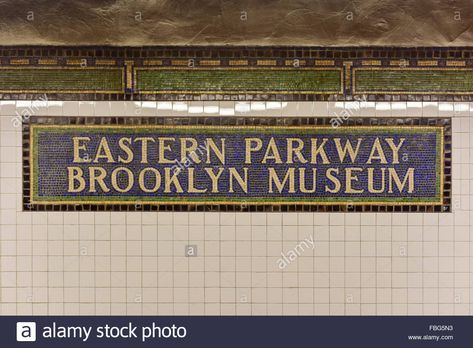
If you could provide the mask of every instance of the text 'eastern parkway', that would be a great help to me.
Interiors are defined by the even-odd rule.
[[[403,159],[407,138],[383,136],[366,138],[328,137],[299,138],[295,137],[240,137],[238,147],[234,144],[228,149],[226,137],[216,136],[207,138],[166,136],[159,137],[143,136],[123,136],[112,140],[105,136],[92,138],[88,136],[73,136],[69,145],[73,147],[73,156],[67,169],[68,193],[107,193],[111,191],[122,193],[135,192],[171,194],[200,193],[249,193],[255,185],[266,187],[267,194],[324,192],[328,194],[391,193],[412,193],[416,190],[415,174],[416,168],[405,164],[408,159]],[[232,161],[228,160],[228,153],[232,153]]]

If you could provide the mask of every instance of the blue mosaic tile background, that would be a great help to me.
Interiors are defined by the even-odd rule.
[[[204,143],[206,138],[211,137],[220,148],[220,137],[226,138],[225,154],[226,160],[224,168],[235,167],[243,177],[245,150],[244,137],[257,137],[263,141],[263,150],[253,153],[253,160],[248,172],[249,182],[248,193],[243,192],[238,184],[234,185],[235,193],[228,194],[228,172],[224,171],[219,181],[220,193],[210,193],[211,181],[204,169],[211,167],[216,173],[221,164],[212,152],[212,164],[194,163],[190,167],[195,168],[196,188],[209,188],[208,193],[186,193],[187,181],[187,170],[180,171],[179,177],[184,193],[176,193],[173,185],[171,193],[164,193],[164,166],[170,167],[174,165],[157,163],[157,144],[150,144],[148,151],[149,164],[140,164],[141,143],[134,143],[133,148],[135,157],[132,163],[124,165],[118,163],[112,164],[104,163],[92,164],[106,169],[108,173],[118,166],[125,166],[135,173],[135,182],[133,188],[127,193],[116,192],[111,187],[109,174],[105,180],[111,191],[105,194],[98,189],[97,193],[82,192],[67,193],[67,166],[79,166],[85,169],[91,164],[72,164],[73,158],[72,136],[87,136],[91,138],[88,148],[92,158],[96,152],[99,140],[106,133],[89,133],[77,130],[69,131],[42,130],[38,132],[38,175],[38,198],[62,197],[66,200],[73,198],[101,197],[108,198],[131,197],[135,196],[158,199],[173,198],[213,199],[234,198],[257,200],[267,198],[284,198],[305,201],[327,198],[354,200],[368,198],[404,197],[411,198],[435,198],[437,177],[436,171],[437,147],[436,131],[420,134],[415,134],[415,128],[411,128],[409,132],[396,133],[380,131],[375,134],[358,130],[353,134],[325,132],[319,129],[310,134],[304,134],[296,129],[283,134],[267,133],[257,133],[241,130],[237,133],[227,133],[223,130],[217,134],[192,134],[191,128],[187,133],[167,131],[164,133],[157,129],[150,133],[131,134],[125,130],[123,132],[106,134],[107,139],[116,160],[119,153],[124,157],[124,152],[118,148],[118,138],[125,137],[149,136],[156,137],[194,137],[199,145]],[[355,188],[366,188],[364,193],[349,194],[341,193],[336,194],[325,192],[326,177],[325,172],[327,168],[339,168],[340,172],[337,176],[342,183],[342,191],[345,186],[344,169],[348,167],[367,168],[369,165],[376,168],[387,167],[395,167],[402,181],[408,167],[415,167],[415,191],[411,194],[397,192],[373,194],[366,191],[367,174],[366,170],[357,174],[360,181],[353,184]],[[306,167],[306,188],[312,188],[312,172],[313,164],[294,161],[294,164],[286,164],[286,138],[301,138],[307,145],[313,137],[329,139],[325,147],[326,152],[332,164],[317,163],[317,188],[315,193],[305,193],[297,192],[298,182],[297,168]],[[383,135],[394,139],[395,144],[399,143],[401,137],[406,138],[399,155],[408,157],[407,161],[400,160],[399,164],[391,165],[392,153],[386,143],[381,139],[388,164],[380,165],[377,160],[370,165],[365,164],[369,156],[374,139]],[[282,192],[269,193],[267,167],[274,167],[281,181],[287,169],[291,167],[296,168],[296,193],[289,193],[287,184]],[[137,179],[139,171],[147,167],[156,167],[162,174],[163,183],[157,193],[145,193],[139,189]],[[347,162],[348,153],[344,163],[339,162],[337,151],[333,142],[333,137],[342,138],[342,146],[348,138],[354,146],[359,136],[363,139],[356,163]],[[261,164],[267,144],[271,137],[275,137],[284,164],[275,164],[271,160],[266,164]],[[177,140],[171,151],[167,153],[167,157],[180,159],[180,144]],[[310,161],[310,146],[305,146],[302,154]],[[381,181],[376,179],[380,174],[380,170],[375,170],[375,189],[379,187]],[[125,187],[127,183],[125,176],[119,176],[120,186]],[[88,183],[88,172],[84,169],[84,177]],[[386,170],[386,189],[388,184]],[[206,159],[206,153],[201,158]],[[151,181],[148,186],[154,186]]]

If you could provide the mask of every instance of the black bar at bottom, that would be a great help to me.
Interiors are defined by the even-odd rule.
[[[112,316],[46,316],[27,317],[2,316],[0,320],[1,347],[97,347],[207,347],[330,347],[425,347],[471,347],[473,339],[473,316],[426,316],[340,317],[336,316],[328,317],[273,316],[267,317],[255,316],[251,317],[245,316],[236,317],[198,316],[183,317],[177,316],[156,317]]]

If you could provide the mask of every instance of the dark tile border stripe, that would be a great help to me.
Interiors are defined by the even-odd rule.
[[[230,212],[237,211],[260,212],[451,212],[452,152],[451,118],[412,118],[408,117],[388,118],[373,118],[369,117],[357,118],[350,118],[346,121],[345,126],[378,125],[415,125],[444,126],[444,170],[443,205],[404,205],[400,206],[386,205],[296,205],[228,205],[222,204],[208,205],[189,205],[185,204],[163,205],[101,205],[79,204],[49,205],[35,205],[30,203],[30,143],[30,124],[65,125],[82,125],[86,124],[95,125],[113,124],[128,125],[211,125],[215,126],[236,125],[299,126],[304,125],[330,125],[330,117],[324,117],[319,118],[307,117],[287,118],[283,117],[32,117],[28,122],[23,124],[22,144],[23,148],[23,210],[28,211],[201,211]]]
[[[407,72],[411,69],[452,69],[463,72],[470,71],[473,67],[473,47],[422,47],[410,48],[388,47],[240,47],[196,46],[103,47],[93,46],[76,47],[34,46],[0,46],[0,68],[81,67],[119,68],[123,70],[125,83],[122,91],[118,93],[107,93],[91,90],[86,93],[47,92],[49,100],[138,100],[272,100],[295,101],[352,100],[356,96],[353,81],[354,72],[361,69],[402,69]],[[227,93],[223,92],[211,93],[196,92],[170,93],[161,92],[141,94],[136,89],[136,69],[174,68],[173,67],[217,69],[236,68],[266,69],[272,67],[280,69],[331,68],[341,69],[344,77],[340,92],[334,93],[304,93],[300,92],[282,93],[268,91],[245,93]],[[473,91],[454,91],[447,87],[431,92],[417,89],[390,92],[388,88],[366,94],[367,100],[375,101],[473,101]],[[37,99],[41,94],[26,90],[22,92],[0,91],[0,100],[26,100]]]

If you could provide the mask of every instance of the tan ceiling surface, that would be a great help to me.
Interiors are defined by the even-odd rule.
[[[348,45],[364,46],[368,45],[433,46],[470,46],[473,41],[473,0],[368,0],[358,1],[336,0],[254,0],[250,1],[180,0],[97,1],[85,0],[80,1],[46,0],[0,0],[0,45],[129,45],[133,46],[152,45],[309,45],[337,46]]]

